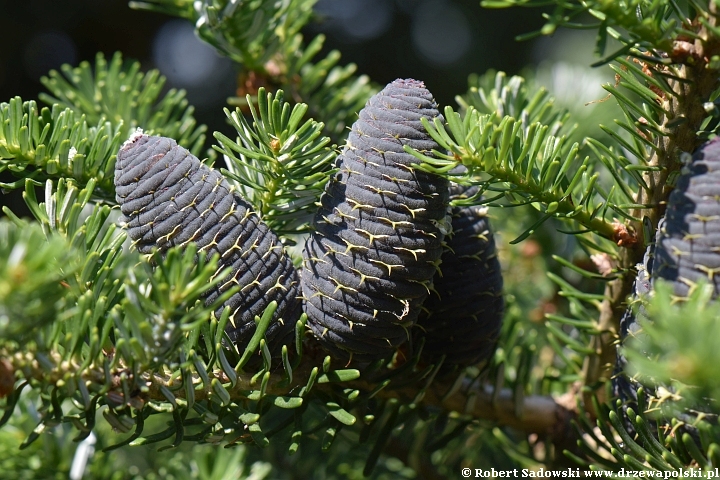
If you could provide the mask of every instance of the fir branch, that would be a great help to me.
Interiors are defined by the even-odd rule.
[[[167,370],[155,370],[133,374],[133,370],[115,361],[110,371],[101,364],[83,369],[78,379],[102,388],[103,395],[119,404],[138,407],[151,403],[159,404],[168,402],[168,392],[172,392],[172,402],[178,406],[185,406],[188,401],[182,381],[190,382],[193,390],[192,402],[221,401],[213,385],[221,383],[231,402],[237,404],[250,400],[258,400],[260,387],[264,397],[280,399],[285,398],[302,398],[303,387],[314,372],[310,366],[319,362],[308,358],[303,367],[295,371],[296,380],[289,385],[285,374],[271,374],[268,380],[261,382],[257,374],[247,373],[238,376],[234,384],[222,370],[209,370],[202,375],[194,374],[184,380],[175,373]],[[470,418],[490,420],[500,425],[509,426],[524,432],[546,434],[560,439],[569,434],[571,421],[576,414],[549,396],[532,395],[524,397],[521,405],[516,404],[513,393],[509,388],[496,392],[466,377],[459,383],[452,378],[444,381],[436,381],[425,391],[420,404],[434,409],[466,415]],[[23,353],[4,351],[0,356],[9,359],[14,371],[22,373],[23,378],[46,385],[52,385],[65,378],[79,366],[53,355],[45,356],[42,364]],[[362,396],[377,391],[378,398],[395,399],[406,402],[417,397],[417,389],[413,386],[377,389],[378,385],[362,380],[352,381],[360,375],[356,370],[346,371],[355,375],[344,375],[341,370],[333,375],[321,374],[313,390],[313,398],[322,393],[334,396],[335,382],[341,381],[344,389],[359,389]],[[126,398],[124,384],[138,387]]]
[[[60,312],[73,306],[64,302],[69,278],[75,274],[80,264],[80,259],[77,251],[73,250],[60,235],[52,235],[48,239],[38,225],[15,218],[13,223],[5,219],[0,219],[0,344],[5,345],[10,342],[18,342],[23,343],[34,337],[34,331],[45,327],[53,323]]]
[[[551,14],[545,15],[546,23],[540,30],[524,37],[540,35],[551,35],[559,28],[599,29],[596,45],[596,54],[603,57],[609,36],[620,42],[624,46],[601,63],[605,63],[624,54],[632,48],[646,50],[671,51],[673,46],[672,39],[683,31],[681,24],[693,6],[688,7],[684,10],[677,7],[677,2],[658,2],[639,0],[622,1],[586,0],[576,1],[557,2],[554,10]],[[487,8],[504,8],[516,6],[531,7],[539,7],[549,4],[544,0],[484,0],[480,3]],[[576,22],[576,17],[584,20]]]
[[[19,96],[0,104],[0,171],[8,171],[20,179],[15,182],[1,184],[3,188],[14,189],[24,186],[28,180],[40,186],[43,180],[64,177],[74,178],[81,186],[91,182],[98,187],[97,194],[107,199],[112,197],[114,190],[112,183],[115,156],[122,139],[122,124],[113,126],[110,122],[101,121],[94,127],[89,125],[84,116],[78,115],[69,108],[63,109],[56,105],[51,109],[46,107],[39,111],[34,101],[23,102]]]
[[[339,67],[340,53],[332,50],[325,58],[314,61],[322,48],[324,36],[319,34],[305,46],[300,31],[310,20],[315,0],[296,0],[285,2],[266,0],[255,2],[219,0],[199,2],[168,0],[129,2],[133,8],[152,10],[182,17],[192,21],[199,37],[242,66],[237,89],[241,96],[229,100],[230,104],[246,109],[251,103],[246,103],[245,94],[256,96],[259,87],[265,87],[273,91],[281,89],[296,103],[306,103],[309,107],[309,117],[322,119],[327,133],[337,144],[345,137],[347,130],[356,118],[356,113],[377,90],[365,75],[355,76],[357,68],[354,64]]]
[[[249,95],[247,99],[253,121],[251,126],[239,110],[232,112],[224,110],[238,134],[236,142],[218,132],[214,135],[221,145],[213,147],[225,156],[228,169],[222,172],[230,179],[236,181],[243,195],[256,209],[270,229],[281,235],[301,233],[308,229],[318,201],[332,172],[332,163],[337,154],[329,145],[330,139],[321,135],[324,125],[309,119],[303,122],[308,108],[306,104],[296,104],[292,107],[284,99],[282,90],[267,94],[262,87],[258,92],[258,107],[254,106]]]
[[[197,123],[193,116],[194,107],[189,106],[183,90],[170,89],[164,96],[159,98],[166,80],[156,69],[141,73],[139,62],[124,62],[121,54],[117,51],[108,64],[103,53],[97,53],[94,70],[87,61],[74,68],[66,64],[61,67],[62,74],[52,69],[47,77],[42,77],[41,82],[52,94],[40,93],[39,98],[47,104],[71,109],[79,115],[84,115],[89,124],[108,122],[121,131],[121,137],[126,138],[139,127],[150,133],[172,137],[198,156],[204,144],[206,127]]]
[[[525,78],[518,76],[507,77],[504,71],[495,72],[491,70],[480,76],[472,76],[469,82],[470,88],[465,95],[456,97],[456,102],[466,111],[473,106],[481,115],[496,114],[492,117],[495,122],[499,122],[506,116],[521,120],[525,126],[535,123],[540,123],[548,126],[550,134],[554,136],[564,135],[570,137],[576,126],[569,123],[570,115],[568,111],[556,107],[555,100],[544,87],[531,88]]]
[[[129,2],[132,8],[155,11],[186,18],[195,24],[199,37],[216,48],[224,55],[254,71],[263,71],[269,62],[280,53],[284,53],[286,45],[295,37],[309,20],[312,14],[312,7],[316,0],[295,0],[280,2],[263,0],[252,2],[221,0],[214,0],[198,2],[187,0],[151,0]]]
[[[157,101],[162,80],[153,73],[143,76],[117,56],[108,64],[99,57],[94,74],[87,64],[45,78],[55,106],[41,110],[16,98],[0,106],[0,171],[9,170],[18,180],[1,187],[21,188],[35,221],[28,223],[4,209],[11,222],[0,221],[0,394],[7,423],[28,385],[37,404],[37,426],[21,447],[25,448],[55,424],[71,424],[81,440],[95,430],[98,409],[111,427],[127,435],[113,448],[166,441],[165,449],[192,442],[286,446],[291,454],[308,441],[325,450],[349,438],[353,446],[367,443],[366,473],[372,469],[387,446],[403,451],[399,430],[412,443],[405,456],[442,452],[442,463],[467,461],[453,452],[471,451],[472,442],[494,442],[515,464],[552,466],[558,453],[539,454],[542,445],[523,441],[532,432],[561,445],[564,438],[580,439],[579,448],[565,453],[580,464],[594,469],[671,471],[690,465],[712,470],[720,461],[719,432],[713,415],[684,409],[718,396],[708,335],[718,310],[699,287],[681,307],[661,287],[648,308],[655,322],[646,326],[646,340],[625,347],[634,369],[664,385],[651,395],[639,390],[637,406],[605,405],[605,388],[615,361],[617,320],[625,312],[634,272],[662,215],[685,155],[720,129],[719,84],[720,33],[714,1],[613,1],[556,2],[541,33],[551,33],[560,27],[597,29],[597,53],[604,55],[608,37],[620,41],[619,49],[598,63],[611,62],[617,81],[604,87],[617,102],[622,116],[602,127],[612,141],[596,137],[582,143],[568,117],[542,89],[530,89],[521,78],[494,74],[479,79],[460,101],[462,115],[447,109],[447,122],[425,125],[446,152],[411,152],[426,162],[424,169],[484,188],[486,195],[467,202],[503,206],[532,204],[537,210],[509,222],[529,224],[519,242],[554,217],[572,224],[568,237],[549,233],[543,260],[556,259],[546,290],[560,291],[547,310],[534,299],[517,300],[522,290],[529,297],[541,290],[516,277],[508,293],[508,314],[499,350],[486,368],[444,374],[442,362],[427,365],[420,344],[409,359],[403,350],[360,371],[339,366],[307,334],[303,316],[295,326],[295,345],[284,345],[280,358],[271,356],[263,335],[276,304],[255,319],[259,327],[244,352],[233,348],[224,332],[231,312],[214,317],[200,299],[218,275],[215,259],[198,258],[194,249],[150,256],[154,269],[136,253],[123,250],[124,235],[113,225],[111,170],[119,143],[136,124],[198,147],[202,137],[180,92]],[[339,67],[337,52],[314,62],[324,39],[319,35],[304,48],[300,30],[309,20],[312,2],[149,0],[134,5],[194,20],[201,36],[243,66],[240,103],[253,120],[228,112],[239,136],[235,141],[217,134],[218,150],[230,158],[229,171],[268,220],[288,234],[303,231],[311,204],[328,175],[334,154],[321,131],[339,140],[374,87],[351,66]],[[599,274],[571,259],[578,246],[587,252],[603,252],[610,267]],[[470,435],[459,435],[476,420],[513,428],[519,435],[474,426]],[[540,5],[543,1],[505,0],[484,3],[495,6]],[[578,239],[565,249],[551,243],[560,238]],[[464,176],[450,171],[461,162],[470,168]],[[574,382],[578,385],[561,397],[550,397]],[[44,203],[35,198],[37,186],[45,186]],[[580,425],[575,436],[568,433],[571,419]],[[531,325],[545,314],[545,324]]]
[[[680,303],[673,294],[671,284],[659,279],[653,283],[654,292],[651,300],[644,305],[648,316],[653,322],[640,320],[640,331],[626,342],[623,349],[629,363],[628,373],[646,385],[657,385],[673,391],[673,398],[677,402],[681,399],[683,404],[691,408],[711,402],[712,409],[716,408],[715,399],[719,398],[720,388],[714,367],[717,350],[701,338],[714,338],[714,330],[718,328],[717,319],[720,315],[720,305],[713,301],[713,287],[704,282],[695,285],[688,297]]]
[[[598,174],[591,171],[587,159],[581,162],[577,160],[578,144],[568,145],[564,136],[557,138],[549,133],[549,126],[538,123],[527,124],[507,116],[497,122],[493,115],[482,115],[471,106],[462,117],[447,106],[445,113],[447,128],[437,119],[432,126],[423,118],[424,126],[440,146],[451,153],[434,152],[435,159],[406,147],[407,151],[423,161],[419,169],[452,177],[461,182],[484,183],[488,189],[493,184],[501,184],[496,189],[506,194],[514,204],[541,203],[544,207],[544,216],[511,243],[522,241],[542,223],[552,217],[576,222],[603,237],[617,243],[632,241],[622,237],[623,231],[615,221],[606,219],[604,213],[614,199],[597,188]],[[450,173],[460,162],[468,168],[468,174],[456,175]],[[601,203],[595,203],[598,196]]]

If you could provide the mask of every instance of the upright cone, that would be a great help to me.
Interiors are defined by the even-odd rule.
[[[463,366],[473,365],[488,359],[493,354],[500,331],[504,312],[503,279],[486,207],[478,206],[452,208],[452,234],[447,241],[447,247],[442,256],[441,272],[436,273],[433,292],[423,306],[415,336],[416,341],[425,340],[422,357],[435,363],[444,354],[446,366],[458,365]],[[478,193],[477,187],[463,187],[459,185],[451,185],[451,198],[470,198]]]
[[[447,179],[414,169],[419,160],[402,149],[406,145],[426,153],[439,147],[422,126],[421,118],[433,119],[439,115],[435,101],[422,82],[411,80],[396,80],[368,101],[352,128],[346,145],[337,162],[339,171],[328,183],[314,222],[315,231],[306,242],[301,283],[310,327],[323,346],[338,358],[363,362],[386,356],[407,340],[429,290],[441,257],[449,196]]]
[[[207,167],[188,151],[169,138],[135,134],[123,145],[118,154],[115,175],[116,198],[127,221],[128,232],[136,247],[142,253],[150,253],[155,247],[162,252],[173,246],[182,246],[192,242],[197,244],[199,252],[221,255],[218,272],[230,267],[231,271],[206,298],[207,303],[212,302],[226,290],[236,285],[240,287],[215,313],[218,319],[226,305],[231,308],[231,317],[227,329],[229,336],[242,352],[255,332],[255,315],[261,315],[273,300],[279,302],[273,322],[264,335],[272,351],[277,353],[281,345],[289,341],[301,311],[298,276],[290,258],[286,254],[279,239],[252,210],[249,204],[235,194],[233,189],[220,173]]]

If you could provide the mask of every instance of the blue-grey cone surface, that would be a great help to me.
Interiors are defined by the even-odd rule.
[[[684,167],[669,198],[665,215],[659,223],[655,242],[648,247],[643,264],[639,265],[632,303],[652,294],[655,281],[660,278],[671,282],[675,295],[680,298],[687,296],[700,279],[705,279],[714,289],[714,297],[720,290],[720,258],[720,136],[702,145],[693,155],[691,163]],[[637,393],[640,383],[631,378],[624,372],[627,362],[620,348],[613,383],[614,394],[631,404],[637,402]],[[620,336],[623,343],[630,337],[643,338],[642,326],[638,321],[651,321],[641,305],[635,314],[630,307],[621,320]]]
[[[504,313],[503,278],[494,240],[487,214],[487,208],[478,206],[452,208],[452,235],[446,239],[447,247],[442,256],[440,271],[436,273],[433,282],[434,290],[424,304],[415,333],[415,340],[425,339],[421,358],[434,361],[445,355],[445,365],[456,365],[467,366],[477,364],[489,358],[494,352]],[[451,198],[470,198],[478,193],[477,187],[464,187],[454,184],[451,188]]]
[[[255,315],[262,315],[269,302],[276,300],[278,304],[274,319],[265,336],[272,352],[291,339],[295,324],[301,312],[298,275],[280,240],[252,210],[249,204],[239,197],[221,174],[201,163],[198,158],[169,138],[135,134],[122,147],[118,153],[115,174],[116,198],[126,219],[129,236],[140,253],[149,253],[155,248],[162,252],[173,246],[182,246],[194,241],[200,252],[220,255],[218,272],[230,267],[231,271],[206,297],[206,303],[212,302],[225,291],[236,284],[241,288],[214,312],[218,318],[226,306],[231,307],[231,317],[226,329],[230,338],[243,351],[255,331]]]
[[[694,155],[691,164],[684,167],[669,198],[664,224],[659,230],[653,273],[653,278],[662,278],[672,282],[675,295],[682,297],[687,296],[690,290],[701,278],[706,280],[713,286],[716,296],[720,289],[720,275],[715,274],[720,271],[720,136],[702,145]]]
[[[301,284],[309,326],[320,343],[337,358],[367,361],[386,356],[407,340],[429,290],[442,254],[449,193],[446,179],[414,169],[419,160],[404,151],[404,144],[429,154],[437,145],[424,129],[420,118],[432,119],[439,116],[435,100],[421,81],[397,79],[368,101],[351,130],[345,147],[337,162],[338,172],[331,178],[321,199],[321,205],[314,220],[315,231],[306,241]]]
[[[702,145],[693,155],[691,163],[684,167],[669,198],[665,215],[659,223],[655,242],[648,247],[643,265],[638,265],[638,275],[636,279],[634,296],[629,301],[634,302],[652,293],[654,281],[659,278],[669,281],[673,286],[674,294],[680,297],[686,297],[692,287],[701,279],[707,280],[713,287],[716,296],[720,287],[720,275],[716,275],[720,268],[720,136]],[[633,401],[636,397],[637,383],[627,378],[623,371],[627,362],[620,350],[618,357],[614,389],[618,396]],[[641,328],[637,319],[648,319],[642,305],[636,315],[630,307],[621,320],[620,341],[625,342],[627,336],[641,336]]]

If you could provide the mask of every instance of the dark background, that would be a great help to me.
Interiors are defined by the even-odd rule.
[[[320,0],[316,9],[320,18],[306,29],[306,40],[320,32],[327,33],[326,50],[337,48],[343,53],[342,63],[355,62],[359,72],[367,75],[381,85],[399,77],[424,80],[441,105],[454,104],[453,97],[466,89],[468,74],[493,68],[513,73],[539,60],[536,45],[532,42],[515,42],[514,36],[537,29],[542,24],[541,11],[534,9],[489,10],[480,8],[478,0]],[[176,69],[171,62],[163,61],[163,52],[174,47],[185,61],[194,55],[215,57],[212,53],[186,42],[191,25],[163,15],[130,9],[126,0],[42,0],[10,1],[0,0],[0,16],[4,17],[0,56],[0,102],[19,94],[24,99],[35,99],[43,88],[39,81],[41,76],[64,63],[75,65],[84,60],[92,62],[97,52],[104,52],[107,57],[120,50],[125,57],[140,60],[144,69],[159,67],[162,73],[170,77],[167,85],[187,89],[190,102],[196,106],[200,122],[208,124],[211,130],[224,128],[223,106],[226,98],[234,93],[234,66],[221,59],[204,63],[203,67],[212,67],[215,73],[196,85],[172,74]],[[172,39],[183,38],[183,43]]]

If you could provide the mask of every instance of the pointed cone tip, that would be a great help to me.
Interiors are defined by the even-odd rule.
[[[121,147],[121,150],[126,148],[129,145],[133,143],[140,138],[145,135],[142,128],[138,127],[123,144]]]

